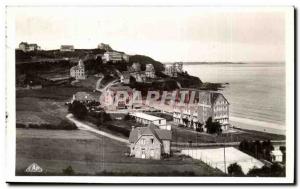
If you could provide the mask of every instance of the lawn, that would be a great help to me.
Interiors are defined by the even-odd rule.
[[[31,163],[36,163],[43,168],[43,175],[62,175],[62,170],[71,165],[76,175],[172,175],[176,174],[180,175],[213,176],[222,175],[221,172],[212,168],[200,161],[189,158],[184,158],[177,156],[167,160],[145,160],[128,157],[124,155],[129,149],[125,144],[81,130],[67,131],[47,130],[25,129],[17,129],[16,152],[16,175],[27,175],[24,171]]]
[[[198,142],[199,143],[212,143],[233,142],[239,142],[245,139],[246,140],[252,141],[257,140],[285,140],[285,136],[255,131],[245,130],[236,130],[236,132],[230,133],[223,133],[220,135],[216,135],[204,133],[196,132],[192,130],[184,128],[179,128],[173,125],[172,130],[172,138],[173,142],[186,142],[191,141],[194,143]]]
[[[73,85],[80,87],[84,87],[87,88],[91,90],[95,90],[96,88],[97,81],[101,78],[93,76],[88,76],[85,80],[81,80]]]

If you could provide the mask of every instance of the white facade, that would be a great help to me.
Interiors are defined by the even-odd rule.
[[[82,60],[79,60],[79,61],[77,66],[73,66],[70,70],[70,76],[76,79],[77,80],[82,80],[86,79],[85,68],[84,64]]]
[[[171,130],[171,126],[168,126],[166,120],[166,119],[159,117],[147,114],[140,112],[136,112],[129,114],[137,121],[135,122],[141,123],[145,125],[148,125],[153,124],[157,126],[161,129],[164,129]]]
[[[123,54],[118,52],[110,51],[112,52],[105,52],[102,57],[103,62],[108,62],[110,61],[115,62],[122,61],[123,59]]]
[[[282,162],[283,160],[283,153],[279,150],[274,150],[272,151],[271,152],[272,162]]]

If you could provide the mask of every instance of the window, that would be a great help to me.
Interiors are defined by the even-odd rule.
[[[161,124],[161,120],[159,120],[159,124]]]
[[[151,144],[154,144],[154,139],[152,138],[151,140],[150,138]]]

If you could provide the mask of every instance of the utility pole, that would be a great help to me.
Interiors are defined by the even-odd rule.
[[[226,140],[226,136],[225,135],[224,142],[224,168],[225,174],[227,174],[226,161],[226,151],[225,153],[226,149],[225,151]]]

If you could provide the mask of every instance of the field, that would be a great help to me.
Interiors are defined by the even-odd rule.
[[[137,159],[125,156],[125,152],[128,152],[129,148],[125,144],[81,130],[69,131],[43,130],[29,129],[17,129],[16,154],[16,175],[27,175],[24,171],[31,163],[36,163],[44,169],[42,175],[62,175],[62,170],[71,165],[76,175],[163,175],[213,176],[222,175],[220,171],[211,168],[207,165],[200,161],[185,157],[175,156],[167,160],[147,160]]]
[[[35,124],[47,123],[50,124],[59,124],[61,120],[63,120],[67,114],[67,107],[64,103],[70,99],[71,99],[73,94],[79,91],[85,90],[84,88],[76,87],[66,87],[58,86],[56,87],[49,87],[40,89],[32,90],[20,90],[16,91],[16,117],[17,123],[28,124],[30,123]]]

